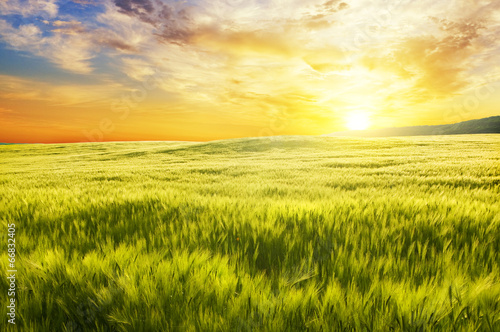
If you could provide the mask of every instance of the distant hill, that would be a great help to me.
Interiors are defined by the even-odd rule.
[[[476,134],[500,133],[500,115],[486,118],[461,122],[453,124],[428,126],[417,126],[399,127],[379,129],[363,130],[355,130],[331,133],[323,136],[345,136],[368,137],[407,136],[440,135]]]

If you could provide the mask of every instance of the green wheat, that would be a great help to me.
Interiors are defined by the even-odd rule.
[[[206,143],[97,143],[49,145],[13,145],[0,147],[0,218],[3,223],[4,250],[0,251],[0,268],[7,273],[7,223],[15,223],[18,276],[16,329],[27,331],[489,331],[500,331],[500,137],[495,135],[361,139],[318,137],[288,137],[230,140]],[[5,311],[0,330],[7,329],[7,278],[0,279],[1,304]]]

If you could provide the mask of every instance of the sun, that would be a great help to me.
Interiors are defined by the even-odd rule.
[[[367,129],[370,125],[369,115],[365,112],[359,111],[355,111],[357,112],[352,112],[347,115],[346,118],[346,127],[350,129],[351,130],[363,130]]]

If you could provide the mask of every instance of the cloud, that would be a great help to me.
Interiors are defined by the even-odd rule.
[[[324,73],[328,73],[337,71],[341,71],[349,69],[351,65],[345,62],[345,54],[339,48],[331,47],[332,48],[320,49],[316,49],[307,53],[302,59],[313,69],[318,72]]]
[[[152,1],[148,0],[114,0],[115,5],[119,8],[119,11],[128,15],[138,16],[142,20],[151,23],[152,19],[150,18],[155,10],[155,6],[154,6]]]
[[[52,22],[52,25],[56,27],[70,27],[68,28],[75,27],[81,27],[81,22],[73,20],[69,21],[66,21],[56,20]],[[49,23],[48,21],[45,22]]]
[[[284,11],[276,12],[277,3],[270,1],[268,11],[263,11],[262,4],[254,1],[240,2],[238,7],[231,6],[230,2],[224,1],[202,2],[196,6],[183,3],[165,3],[161,1],[145,0],[112,0],[117,12],[151,25],[151,33],[161,42],[172,43],[182,45],[190,45],[202,42],[202,46],[231,47],[238,49],[269,51],[276,54],[278,48],[285,49],[293,45],[297,36],[291,34],[304,32],[304,26],[308,30],[330,26],[332,21],[330,16],[349,7],[347,3],[335,0],[328,0],[318,4],[317,1],[310,1],[291,3],[289,15],[282,15]]]
[[[92,85],[66,84],[54,84],[45,82],[41,80],[21,78],[9,75],[0,75],[0,100],[21,101],[32,101],[48,103],[53,106],[58,105],[75,106],[83,104],[90,105],[102,104],[104,100],[104,105],[108,106],[117,95],[116,90],[125,88],[121,84],[117,83],[96,84]]]
[[[5,108],[0,107],[0,115],[7,114],[11,114],[16,113],[13,110]]]
[[[155,69],[153,64],[143,59],[135,57],[123,57],[121,60],[124,67],[123,71],[131,78],[137,81],[142,81],[155,74]]]
[[[289,39],[284,38],[280,35],[272,32],[267,32],[262,30],[248,31],[241,31],[221,30],[215,27],[209,27],[205,28],[201,28],[191,35],[189,42],[206,48],[213,51],[221,52],[230,54],[249,55],[291,55],[293,52],[294,41]]]
[[[23,1],[19,0],[2,0],[0,3],[0,14],[5,15],[9,15],[16,14],[20,15],[24,17],[33,16],[40,16],[52,18],[57,16],[58,12],[58,7],[56,0],[27,0]]]
[[[100,28],[90,29],[84,26],[81,22],[73,20],[67,21],[56,20],[51,23],[51,25],[57,28],[50,30],[54,33],[57,33],[71,35],[80,35],[81,38],[88,39],[89,43],[94,44],[94,53],[97,53],[101,47],[106,47],[111,49],[123,51],[128,53],[132,53],[136,51],[134,47],[128,44],[125,39],[115,33],[104,28]]]
[[[78,32],[80,28],[75,29],[75,26],[64,27],[55,30],[53,36],[43,36],[41,29],[32,24],[21,25],[17,29],[12,26],[6,21],[0,19],[0,37],[14,49],[22,51],[27,51],[36,55],[44,57],[62,68],[78,73],[88,73],[92,71],[92,67],[90,61],[94,56],[92,43]]]
[[[191,33],[189,28],[190,18],[189,7],[181,7],[177,9],[169,4],[160,1],[142,0],[113,0],[114,4],[120,13],[136,18],[145,23],[151,24],[154,28],[154,34],[159,37],[162,41],[181,43],[185,42],[190,37]]]
[[[324,17],[330,14],[332,14],[349,8],[350,7],[347,3],[340,0],[328,0],[323,3],[316,5],[316,12],[313,17],[315,16],[318,17]]]
[[[93,71],[92,61],[99,53],[102,48],[120,51],[127,54],[136,52],[136,48],[127,42],[125,37],[107,29],[101,27],[95,28],[89,28],[79,21],[75,20],[63,21],[65,20],[43,21],[46,25],[50,26],[50,30],[43,31],[40,27],[34,24],[25,24],[15,28],[5,20],[0,19],[0,39],[7,43],[11,49],[28,52],[45,58],[56,65],[69,71],[82,74],[87,74]]]
[[[314,31],[319,30],[326,29],[337,23],[340,19],[336,14],[341,11],[348,9],[350,6],[349,4],[340,0],[329,0],[316,4],[310,5],[306,4],[298,8],[297,13],[288,19],[285,25],[292,29],[305,29]]]
[[[0,34],[6,42],[16,49],[22,49],[30,47],[36,48],[39,40],[42,39],[42,31],[36,26],[32,24],[25,25],[21,25],[18,29],[13,28],[7,21],[0,19]]]
[[[75,3],[86,6],[87,5],[95,5],[95,6],[99,4],[100,0],[70,0],[74,3]]]
[[[112,49],[119,50],[128,53],[134,53],[138,50],[133,46],[127,43],[117,36],[111,36],[105,31],[99,31],[99,33],[95,33],[93,38],[97,45],[105,47]]]
[[[75,20],[67,21],[56,20],[51,23],[52,26],[57,28],[50,30],[54,33],[66,34],[71,35],[75,35],[84,33],[86,30],[84,26],[83,26],[81,22]]]
[[[395,74],[401,79],[412,83],[410,87],[406,86],[403,91],[398,91],[399,98],[415,103],[426,102],[433,99],[448,98],[459,94],[469,87],[472,81],[478,58],[485,59],[482,55],[491,54],[492,49],[500,45],[498,39],[490,38],[485,39],[488,34],[498,35],[500,31],[497,23],[488,20],[491,12],[484,11],[492,4],[488,4],[471,11],[469,15],[465,15],[454,19],[440,18],[433,16],[427,20],[438,29],[431,34],[425,31],[421,35],[405,37],[393,40],[387,46],[387,51],[382,52],[372,49],[365,53],[361,63],[372,70],[380,70]],[[489,68],[493,65],[492,59],[490,59]],[[389,99],[395,98],[394,94]]]

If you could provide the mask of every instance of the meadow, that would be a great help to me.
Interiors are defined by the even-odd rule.
[[[500,331],[500,135],[459,135],[396,138],[286,137],[225,140],[205,143],[175,142],[135,142],[0,146],[0,218],[2,222],[0,268],[5,276],[8,269],[7,224],[16,224],[17,312],[15,329],[6,322],[8,284],[6,277],[0,279],[1,330],[46,331]]]

